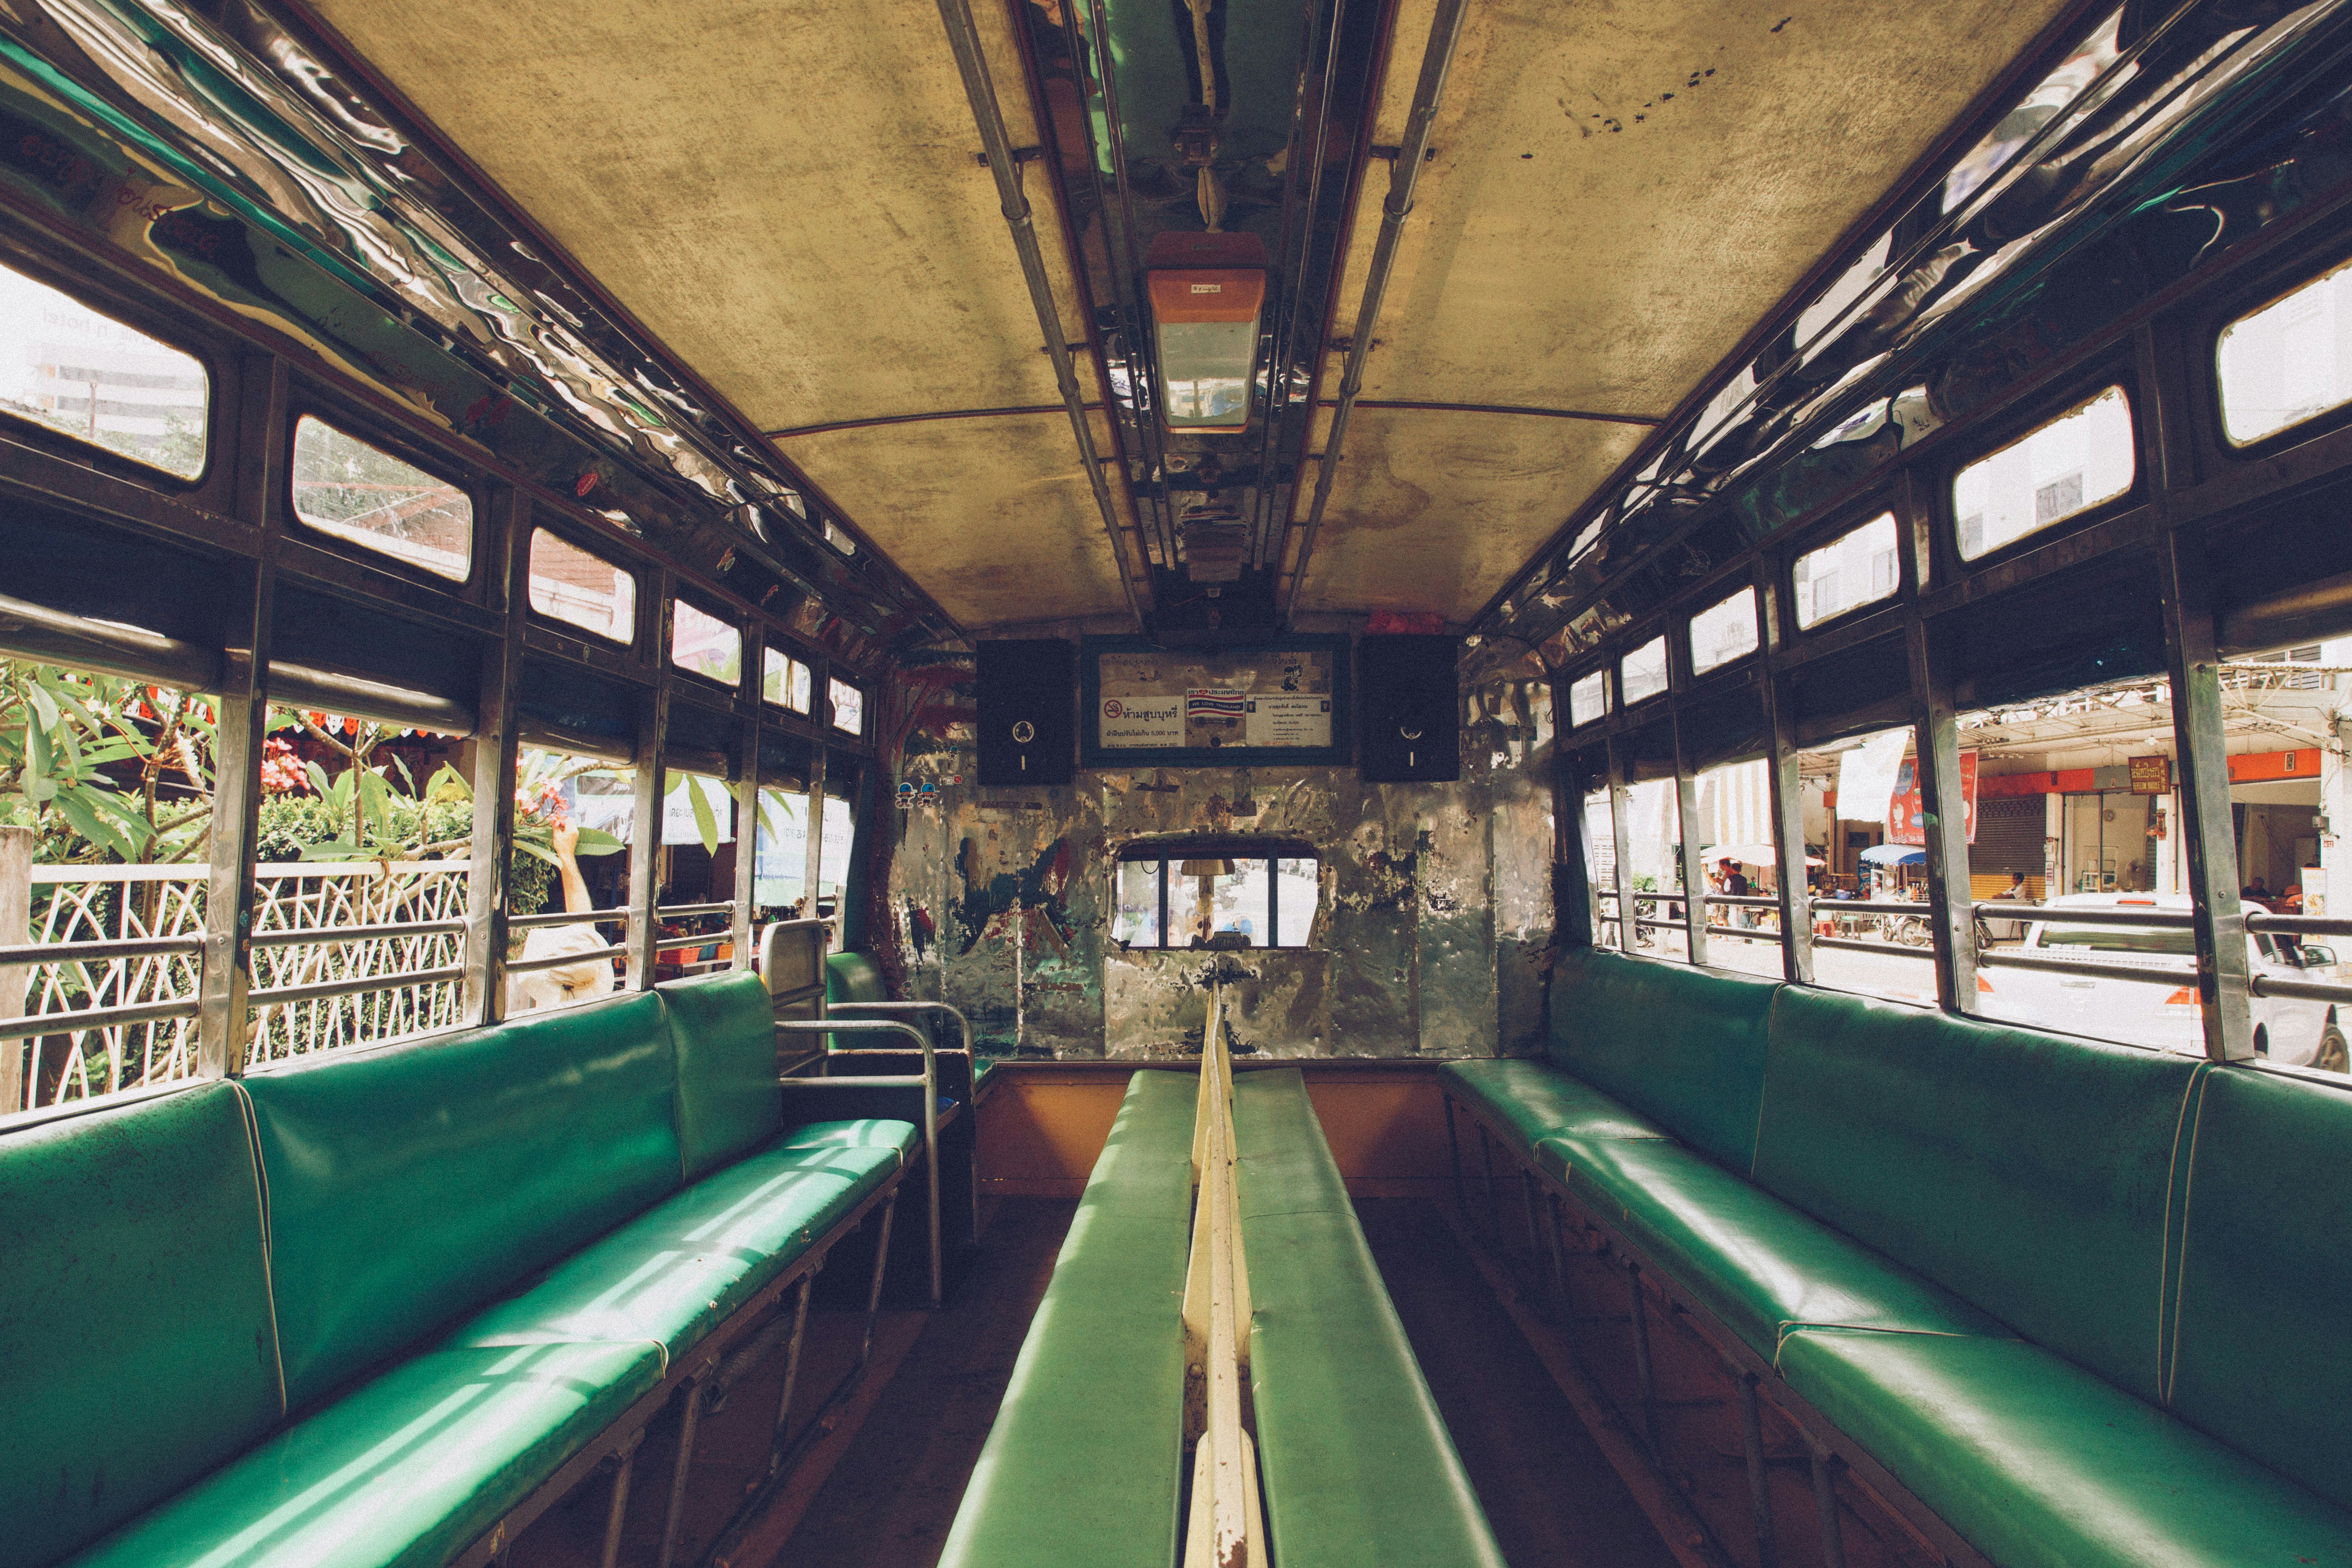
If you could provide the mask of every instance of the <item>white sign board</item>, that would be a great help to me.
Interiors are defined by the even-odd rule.
[[[1261,693],[1248,699],[1244,733],[1245,744],[1254,747],[1328,747],[1332,744],[1331,697],[1308,693]]]
[[[1185,734],[1184,699],[1174,695],[1108,696],[1100,700],[1098,713],[1100,744],[1106,748],[1142,749],[1182,746]]]

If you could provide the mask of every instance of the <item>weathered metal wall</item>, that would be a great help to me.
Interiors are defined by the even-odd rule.
[[[979,789],[968,737],[911,746],[902,776],[919,792],[901,798],[893,899],[908,937],[914,994],[962,1007],[993,1051],[1059,1058],[1164,1056],[1198,1048],[1205,1016],[1203,980],[1213,963],[1238,969],[1236,1037],[1241,1047],[1279,1057],[1525,1054],[1541,1048],[1543,953],[1551,942],[1548,864],[1551,846],[1549,703],[1517,686],[1471,696],[1460,783],[1433,785],[1364,784],[1353,769],[1324,767],[1087,770],[1064,788]],[[1282,835],[1313,842],[1325,858],[1327,902],[1311,948],[1228,952],[1126,950],[1110,941],[1111,877],[1120,846],[1136,837],[1186,833]]]

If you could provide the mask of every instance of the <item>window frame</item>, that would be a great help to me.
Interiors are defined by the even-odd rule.
[[[667,613],[662,618],[664,634],[658,654],[662,666],[670,675],[693,680],[716,690],[740,694],[744,681],[744,656],[749,641],[746,619],[740,615],[731,615],[711,608],[711,603],[698,595],[672,591]],[[677,627],[677,608],[685,607],[732,629],[737,639],[738,675],[733,684],[679,663],[675,653]]]
[[[761,667],[759,674],[758,699],[764,708],[804,721],[811,721],[815,701],[815,664],[793,647],[772,640],[766,640],[761,648]],[[796,666],[808,674],[810,700],[806,708],[795,708],[786,700],[771,700],[766,695],[766,661],[772,658],[783,659],[788,667]],[[784,689],[789,692],[791,684],[788,673]]]
[[[1637,642],[1618,656],[1614,662],[1616,689],[1625,710],[1654,701],[1674,690],[1675,686],[1671,635],[1665,627],[1658,627],[1653,635]],[[1657,648],[1660,683],[1655,689],[1644,692],[1640,698],[1626,699],[1626,663],[1633,656],[1645,654],[1653,646]]]
[[[2137,415],[2142,402],[2138,384],[2128,369],[2109,362],[2032,401],[2024,409],[1997,422],[1965,450],[1956,449],[1933,468],[1935,530],[1958,573],[1975,573],[2067,536],[2142,502],[2148,484],[2148,434]],[[2088,407],[2112,390],[2121,395],[2131,432],[2132,481],[2122,493],[2080,509],[1972,556],[1962,553],[1961,521],[1957,489],[1961,473],[2016,447],[2077,409]],[[1899,529],[1903,513],[1895,507]]]
[[[1788,594],[1789,625],[1795,636],[1809,637],[1851,622],[1854,618],[1901,603],[1906,594],[1902,569],[1902,537],[1905,510],[1898,497],[1877,491],[1861,506],[1841,510],[1836,521],[1809,531],[1808,539],[1789,548],[1777,575],[1780,587]],[[1896,580],[1891,592],[1847,605],[1822,617],[1809,621],[1804,618],[1810,582],[1801,587],[1795,577],[1795,568],[1803,559],[1829,549],[1884,521],[1889,522],[1895,532]]]
[[[1122,951],[1150,952],[1184,952],[1230,951],[1307,952],[1324,951],[1308,942],[1287,944],[1270,940],[1242,949],[1226,950],[1171,943],[1168,939],[1171,931],[1172,866],[1189,859],[1214,858],[1265,865],[1268,880],[1265,931],[1270,939],[1280,934],[1279,863],[1286,860],[1310,860],[1317,866],[1317,915],[1321,914],[1321,871],[1325,863],[1323,853],[1307,841],[1283,838],[1206,837],[1185,840],[1153,839],[1123,846],[1109,862],[1109,907],[1115,926],[1119,910],[1118,880],[1124,867],[1140,862],[1157,864],[1158,922],[1160,939],[1157,943],[1118,942]]]
[[[1747,582],[1702,607],[1685,616],[1682,621],[1682,643],[1693,680],[1696,680],[1732,668],[1757,657],[1762,651],[1763,635],[1762,604],[1756,583]],[[1701,667],[1695,626],[1699,618],[1723,607],[1744,595],[1748,598],[1748,617],[1755,642],[1746,651]]]
[[[838,672],[827,669],[823,725],[828,732],[861,741],[866,737],[872,693],[858,682],[843,679]],[[856,727],[845,726],[839,721],[837,701],[834,689],[836,686],[857,694],[859,699],[858,723]],[[812,689],[813,706],[814,695],[813,679]]]
[[[0,434],[69,461],[90,461],[110,477],[181,496],[201,491],[225,475],[220,454],[234,442],[224,436],[224,426],[235,429],[228,411],[238,396],[235,375],[225,375],[222,357],[200,345],[203,339],[182,321],[132,296],[93,286],[91,279],[63,277],[39,258],[10,247],[0,249],[0,264],[23,278],[197,362],[207,384],[204,414],[205,461],[196,475],[187,478],[98,443],[0,408]]]
[[[451,477],[457,466],[438,450],[398,433],[388,434],[383,424],[314,396],[293,399],[285,428],[285,471],[278,489],[290,534],[304,543],[347,561],[392,573],[446,595],[463,595],[482,581],[488,552],[483,547],[485,526],[489,511],[486,485],[478,474],[463,479]],[[317,526],[299,514],[294,497],[294,449],[304,419],[311,419],[340,435],[436,479],[466,496],[471,510],[467,571],[463,577],[452,577]]]
[[[2241,445],[2228,435],[2220,360],[2221,339],[2231,328],[2333,273],[2352,267],[2352,252],[2339,244],[2315,253],[2320,258],[2315,265],[2308,251],[2290,264],[2265,269],[2263,277],[2250,287],[2240,288],[2215,303],[2192,342],[2202,353],[2202,374],[2196,378],[2205,404],[2203,424],[2210,429],[2210,445],[2216,457],[2233,462],[2258,460],[2352,426],[2352,398]]]
[[[1574,733],[1601,724],[1618,710],[1612,689],[1616,660],[1611,659],[1587,668],[1565,678],[1562,708],[1569,721],[1564,732]],[[1601,680],[1601,711],[1593,717],[1580,721],[1574,715],[1574,692],[1579,684],[1597,677]]]
[[[645,619],[642,614],[646,578],[645,573],[575,539],[568,531],[550,525],[547,520],[534,517],[530,524],[530,537],[524,544],[524,611],[532,623],[561,630],[562,635],[586,637],[604,647],[625,650],[636,647]],[[630,636],[623,640],[543,611],[530,602],[531,558],[539,537],[544,533],[563,544],[593,557],[630,579]]]

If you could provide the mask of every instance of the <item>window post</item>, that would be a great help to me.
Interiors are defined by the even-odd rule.
[[[756,968],[756,955],[751,950],[760,805],[761,731],[764,698],[765,633],[763,626],[755,619],[744,630],[745,677],[751,696],[749,715],[740,722],[736,788],[735,868],[733,882],[732,967],[740,970]]]
[[[528,595],[530,510],[527,498],[511,487],[500,486],[488,510],[488,557],[494,564],[504,598],[492,601],[504,614],[503,633],[484,644],[478,693],[472,773],[473,806],[461,1015],[468,1023],[488,1026],[504,1016],[503,978],[508,942],[508,876],[514,834],[514,801],[519,748],[516,700],[520,679]]]
[[[1813,979],[1812,928],[1803,829],[1803,806],[1795,727],[1788,701],[1788,691],[1778,668],[1785,645],[1783,605],[1778,589],[1779,574],[1769,555],[1758,561],[1755,581],[1763,618],[1763,644],[1759,658],[1769,745],[1768,772],[1777,862],[1784,975],[1790,983],[1811,984]]]
[[[822,863],[828,749],[832,724],[829,659],[811,658],[811,705],[814,736],[808,773],[808,816],[804,876],[805,918],[819,917],[819,884]]]
[[[653,573],[655,597],[652,617],[654,685],[640,701],[630,849],[626,952],[628,990],[644,991],[653,986],[658,939],[659,863],[666,795],[664,752],[671,685],[670,647],[673,595],[669,572]]]
[[[1938,1005],[1947,1013],[1972,1012],[1977,993],[1975,923],[1970,889],[1966,795],[1959,754],[1956,711],[1948,681],[1940,672],[1927,623],[1917,609],[1917,590],[1929,545],[1922,523],[1927,509],[1906,473],[1898,529],[1899,592],[1906,595],[1903,615],[1914,710],[1915,775],[1918,784]]]
[[[1707,963],[1707,888],[1705,866],[1698,861],[1693,825],[1697,816],[1697,788],[1680,720],[1680,699],[1688,676],[1687,635],[1678,637],[1669,633],[1667,642],[1671,690],[1668,698],[1675,739],[1677,845],[1686,920],[1686,952],[1688,963],[1698,967]]]
[[[235,445],[236,512],[258,531],[257,545],[226,638],[214,748],[215,775],[199,1011],[198,1077],[235,1076],[243,1072],[249,1042],[250,942],[253,920],[256,846],[268,709],[267,690],[274,605],[276,555],[289,469],[290,375],[286,363],[274,355],[251,354],[240,359]]]
[[[1622,738],[1612,734],[1607,743],[1608,780],[1619,930],[1620,950],[1630,956],[1640,947],[1640,931],[1634,900],[1631,866],[1630,793]]]

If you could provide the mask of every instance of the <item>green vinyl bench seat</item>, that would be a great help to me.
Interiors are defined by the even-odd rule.
[[[0,1467],[0,1568],[58,1564],[434,1564],[481,1551],[484,1535],[552,1500],[550,1485],[615,1447],[662,1405],[686,1356],[715,1358],[728,1319],[806,1268],[900,1176],[916,1132],[901,1121],[785,1127],[764,984],[740,973],[701,978],[431,1041],[345,1054],[0,1135],[0,1221],[12,1243],[0,1279],[0,1323],[44,1351],[0,1372],[0,1449],[41,1459]]]
[[[2352,1340],[2335,1326],[2351,1292],[2352,1093],[2267,1072],[1968,1020],[1874,1000],[1588,951],[1559,966],[1549,1056],[1532,1062],[1451,1064],[1443,1076],[1449,1109],[1458,1104],[1779,1388],[1836,1430],[1974,1549],[2000,1565],[2352,1563]]]
[[[1379,1273],[1297,1068],[1252,1070],[1236,1075],[1234,1107],[1241,1233],[1251,1291],[1250,1376],[1272,1560],[1294,1568],[1501,1567],[1503,1558]]]
[[[1198,1079],[1191,1073],[1146,1070],[1134,1073],[1102,1153],[1096,1163],[945,1544],[942,1568],[1173,1568],[1178,1535],[1184,1380],[1181,1316],[1192,1201],[1191,1160]]]

